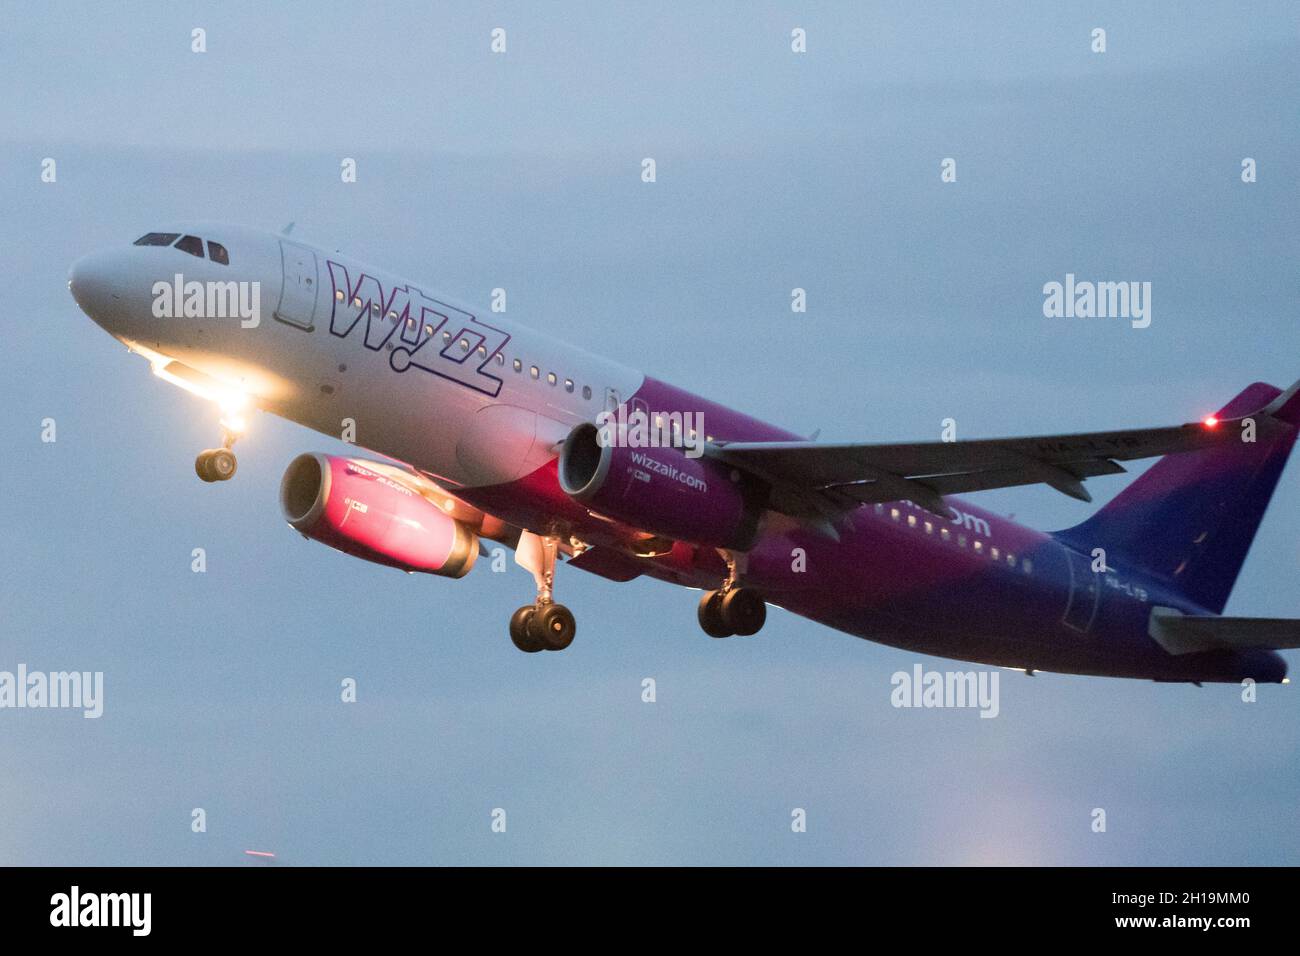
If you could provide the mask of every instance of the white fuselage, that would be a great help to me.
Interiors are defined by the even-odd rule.
[[[170,375],[195,373],[214,390],[245,397],[254,406],[425,470],[450,488],[498,484],[521,478],[555,455],[555,446],[576,425],[638,390],[642,374],[526,328],[498,313],[480,314],[431,294],[430,288],[297,240],[231,225],[194,223],[172,230],[219,242],[228,251],[229,265],[164,246],[133,246],[87,257],[75,265],[70,283],[80,305],[106,330],[159,366],[171,361]],[[158,316],[155,304],[163,284],[176,287],[179,283],[258,283],[261,309],[256,319],[211,314]]]

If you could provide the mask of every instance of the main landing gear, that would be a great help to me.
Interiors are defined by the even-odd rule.
[[[516,561],[533,573],[537,586],[537,597],[534,604],[520,607],[511,617],[509,627],[511,640],[519,650],[530,653],[546,650],[558,651],[567,648],[573,641],[576,631],[576,621],[568,608],[553,601],[554,572],[558,547],[558,537],[550,536],[543,538],[525,531],[516,548]]]
[[[763,626],[766,618],[766,604],[756,590],[737,586],[737,562],[733,556],[728,555],[728,575],[721,589],[706,591],[698,604],[698,620],[705,633],[712,638],[755,635]]]
[[[205,482],[221,482],[229,480],[235,475],[237,468],[237,458],[231,449],[238,437],[238,433],[230,428],[223,426],[223,442],[220,448],[203,450],[197,457],[195,463],[196,475]]]

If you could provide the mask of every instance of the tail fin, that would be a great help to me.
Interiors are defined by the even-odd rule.
[[[1246,388],[1218,413],[1221,419],[1248,416],[1255,412],[1286,422],[1290,428],[1259,430],[1261,440],[1236,442],[1162,458],[1113,500],[1085,522],[1054,535],[1064,543],[1087,553],[1100,546],[1111,563],[1124,562],[1167,580],[1172,588],[1205,610],[1218,614],[1223,610],[1297,436],[1300,419],[1300,400],[1294,388],[1286,393],[1266,383],[1255,383]]]

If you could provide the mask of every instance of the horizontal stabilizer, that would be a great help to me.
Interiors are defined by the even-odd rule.
[[[1152,610],[1149,629],[1150,636],[1170,654],[1177,655],[1218,650],[1268,649],[1272,650],[1300,648],[1300,619],[1196,616],[1185,616],[1170,608],[1157,607]]]

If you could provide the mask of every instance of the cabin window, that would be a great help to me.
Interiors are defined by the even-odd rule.
[[[583,386],[582,393],[584,399],[589,401],[592,397],[592,391],[590,386]]]
[[[570,393],[574,392],[575,385],[572,379],[568,379],[566,378],[564,383],[566,392]]]
[[[517,357],[512,363],[514,371],[518,373],[522,371],[522,362]]]
[[[530,377],[535,380],[539,379],[540,375],[540,371],[537,365],[531,365],[530,368]]]

